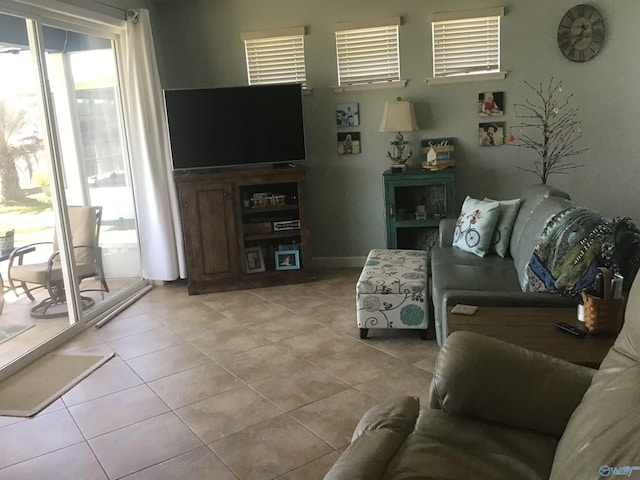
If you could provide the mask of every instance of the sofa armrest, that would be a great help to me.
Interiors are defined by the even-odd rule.
[[[453,237],[457,220],[456,218],[445,218],[440,220],[439,225],[439,231],[438,246],[443,247],[450,247],[453,242]]]
[[[359,422],[355,430],[350,444],[325,476],[323,480],[372,480],[381,479],[390,461],[406,438],[414,429],[419,412],[419,400],[415,397],[403,397],[398,399],[382,403],[374,406],[365,413]]]
[[[595,370],[577,365],[537,352],[532,351],[495,339],[470,332],[458,331],[449,336],[437,359],[431,394],[430,404],[452,414],[469,416],[518,428],[530,429],[544,434],[561,435],[572,413],[578,405],[590,384]]]

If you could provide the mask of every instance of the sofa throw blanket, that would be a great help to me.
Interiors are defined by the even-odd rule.
[[[623,291],[628,292],[630,289],[635,277],[640,269],[640,229],[632,222],[630,218],[626,217],[621,219],[616,218],[616,226],[614,232],[614,249],[610,254],[613,260],[619,267],[619,272],[624,278],[623,287]],[[610,252],[602,252],[607,254]]]
[[[613,258],[615,221],[609,220],[590,210],[578,207],[572,207],[556,214],[548,221],[525,271],[525,283],[522,291],[536,291],[559,292],[566,295],[575,295],[594,284],[598,266],[605,266],[615,273],[618,269]]]

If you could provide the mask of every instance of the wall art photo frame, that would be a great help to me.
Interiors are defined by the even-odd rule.
[[[259,247],[250,247],[244,249],[245,263],[245,270],[247,274],[263,272],[266,270],[264,259],[261,248]]]
[[[504,130],[505,126],[504,122],[492,122],[490,123],[480,123],[478,127],[478,131],[479,145],[484,146],[499,146],[504,144]]]
[[[359,103],[344,103],[342,104],[336,104],[336,117],[337,127],[341,128],[359,126]]]
[[[343,133],[337,133],[337,149],[339,155],[361,154],[361,147],[360,132],[345,132]]]
[[[275,251],[275,270],[293,270],[300,269],[300,259],[298,250],[285,250],[281,251]]]
[[[478,94],[477,108],[479,116],[487,117],[492,116],[502,116],[504,113],[504,92],[490,92],[482,92]]]

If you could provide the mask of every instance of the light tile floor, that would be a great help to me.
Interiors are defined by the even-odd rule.
[[[438,347],[434,340],[422,341],[416,331],[370,331],[369,340],[359,340],[355,311],[355,285],[360,269],[320,270],[317,281],[311,283],[188,297],[184,283],[155,288],[102,328],[86,330],[61,349],[67,351],[101,352],[111,348],[118,355],[34,418],[0,417],[0,479],[97,480],[125,478],[129,480],[202,479],[229,480],[320,480],[347,445],[360,416],[378,401],[398,395],[418,395],[425,404]]]
[[[22,292],[17,298],[13,291],[9,291],[4,294],[5,304],[0,319],[0,326],[9,324],[32,325],[30,329],[0,344],[0,367],[4,366],[32,349],[48,340],[69,327],[69,321],[68,316],[34,320],[30,315],[30,309],[49,296],[48,292],[43,288],[32,290],[35,301],[30,300]],[[128,278],[115,278],[111,277],[107,279],[110,292],[102,294],[97,291],[83,291],[83,296],[93,297],[96,306],[100,305],[103,301],[129,287],[139,280]],[[82,282],[82,289],[100,288],[97,281],[91,280]],[[7,278],[6,271],[2,275]]]

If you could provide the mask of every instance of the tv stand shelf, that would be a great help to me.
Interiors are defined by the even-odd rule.
[[[193,294],[264,287],[275,285],[306,282],[312,280],[310,235],[306,221],[306,178],[308,171],[307,167],[298,166],[284,169],[251,169],[198,174],[176,175],[175,180],[178,191],[187,261],[188,293]],[[280,270],[276,264],[276,251],[297,251],[299,268]],[[253,204],[266,202],[286,202],[282,204],[258,206]],[[285,223],[299,221],[299,228],[293,228]],[[254,264],[255,256],[249,261],[250,255],[259,255],[260,262]],[[288,230],[273,231],[283,225]]]
[[[250,214],[268,212],[280,211],[295,210],[299,210],[299,206],[297,203],[295,204],[278,205],[262,207],[247,208],[243,208],[242,211],[243,214]]]
[[[272,239],[279,239],[293,237],[300,237],[301,235],[300,230],[287,230],[287,231],[267,233],[261,234],[245,234],[244,238],[247,241],[265,240]]]

